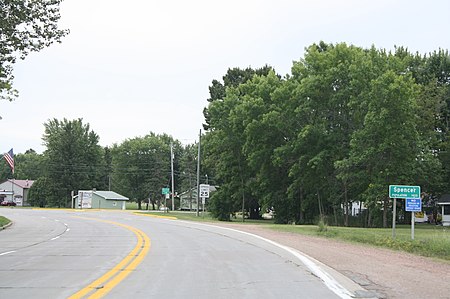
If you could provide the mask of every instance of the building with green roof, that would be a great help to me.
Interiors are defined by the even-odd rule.
[[[114,209],[125,210],[126,202],[130,199],[117,193],[112,191],[83,190],[79,190],[78,195],[74,197],[75,204],[75,208],[80,209]]]

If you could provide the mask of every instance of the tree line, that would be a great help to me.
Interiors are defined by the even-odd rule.
[[[171,186],[170,147],[172,143],[174,155],[175,190],[188,190],[195,187],[196,169],[197,158],[196,145],[184,145],[166,134],[157,135],[151,132],[145,136],[131,138],[110,147],[103,147],[99,145],[99,136],[82,119],[66,120],[51,119],[44,124],[45,132],[42,138],[46,149],[42,154],[37,154],[33,149],[15,155],[16,170],[14,178],[35,180],[29,194],[29,204],[42,207],[71,207],[71,193],[80,190],[112,190],[122,194],[137,202],[140,209],[142,201],[147,201],[155,209],[159,207],[162,197],[161,188]],[[11,172],[4,162],[0,168],[0,179],[5,180],[12,177]]]
[[[263,212],[274,211],[278,223],[314,223],[320,220],[339,225],[387,226],[393,202],[388,198],[388,184],[418,185],[422,187],[425,205],[433,206],[440,195],[450,191],[450,142],[449,137],[450,115],[450,55],[442,49],[423,56],[398,46],[394,51],[320,42],[307,48],[303,58],[293,63],[292,73],[282,77],[270,66],[254,69],[230,68],[221,80],[212,80],[207,106],[204,110],[204,133],[202,137],[201,184],[208,173],[209,182],[219,187],[209,200],[209,209],[215,218],[228,221],[235,212],[242,211],[251,218],[259,218]],[[83,189],[114,190],[139,203],[146,199],[156,209],[161,199],[161,188],[170,186],[170,145],[174,150],[175,191],[179,193],[196,187],[197,144],[184,145],[166,134],[153,134],[131,138],[110,147],[100,147],[98,135],[82,119],[70,120],[53,119],[45,123],[44,144],[47,148],[41,156],[32,150],[16,155],[16,178],[36,180],[30,194],[32,205],[70,207],[70,191]],[[352,202],[363,202],[367,209],[356,219],[349,217]],[[8,178],[8,168],[4,164],[0,169],[0,178]]]
[[[248,213],[250,218],[257,218],[265,211],[275,211],[277,223],[312,223],[320,219],[337,224],[350,225],[349,210],[353,202],[363,202],[366,208],[358,223],[367,226],[386,226],[392,203],[387,196],[387,185],[392,184],[421,185],[426,206],[433,206],[438,195],[450,192],[450,58],[447,50],[440,49],[428,54],[411,53],[406,48],[398,47],[393,51],[321,42],[308,47],[302,59],[293,63],[291,73],[282,77],[270,66],[254,69],[229,69],[221,80],[212,80],[208,105],[204,110],[205,121],[204,125],[202,171],[220,188],[211,196],[209,209],[217,219],[227,220],[237,211]],[[41,206],[68,206],[70,191],[82,189],[114,189],[137,201],[147,198],[153,205],[157,204],[161,185],[169,186],[170,143],[175,147],[175,190],[192,189],[196,162],[196,145],[184,145],[165,134],[131,138],[119,144],[104,148],[98,145],[99,137],[82,119],[62,120],[53,119],[44,124],[45,132],[43,139],[46,149],[42,155],[32,150],[16,155],[16,178],[37,180],[31,191],[33,204]],[[18,93],[13,87],[13,66],[18,58],[23,59],[31,52],[36,52],[62,39],[69,31],[58,28],[60,1],[26,1],[12,0],[0,3],[0,27],[3,41],[0,46],[0,100],[14,100]],[[0,167],[0,179],[8,178],[8,168],[3,163]]]
[[[269,65],[258,69],[229,69],[222,81],[214,80],[210,88],[209,106],[204,110],[206,134],[205,138],[206,159],[205,164],[212,169],[220,187],[211,200],[210,210],[219,219],[228,220],[233,212],[241,210],[248,212],[250,218],[257,218],[263,211],[274,210],[278,223],[312,223],[321,219],[334,224],[349,225],[351,202],[363,202],[367,210],[358,220],[360,226],[388,226],[389,212],[392,208],[392,202],[388,197],[388,184],[421,185],[426,204],[432,205],[439,195],[450,190],[450,58],[447,51],[439,50],[427,55],[413,54],[401,46],[391,52],[373,47],[367,49],[342,43],[332,44],[321,42],[307,48],[303,59],[293,63],[292,74],[281,77]]]

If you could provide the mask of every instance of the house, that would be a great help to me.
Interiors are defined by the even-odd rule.
[[[450,194],[445,194],[443,195],[442,195],[437,204],[441,206],[442,210],[442,225],[445,226],[450,226]]]
[[[353,216],[355,217],[360,215],[361,213],[367,209],[364,204],[364,202],[356,201],[352,202],[348,202],[348,211],[349,215]],[[344,206],[344,204],[341,204],[341,208],[343,211],[344,215],[347,214],[347,212]]]
[[[117,209],[126,210],[126,202],[130,199],[117,193],[112,191],[83,190],[78,191],[78,195],[74,196],[74,207],[77,209]]]
[[[197,188],[191,188],[191,189],[180,194],[178,196],[180,199],[180,210],[197,210]],[[209,185],[209,193],[215,192],[217,189],[214,185]],[[200,210],[202,210],[202,199],[199,199],[200,206]]]
[[[29,180],[8,179],[7,181],[0,183],[0,202],[4,201],[8,201],[15,202],[19,206],[24,206],[28,205],[28,196],[29,190],[35,181]]]

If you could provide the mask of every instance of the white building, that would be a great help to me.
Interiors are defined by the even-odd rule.
[[[442,210],[442,225],[445,226],[450,226],[450,194],[446,194],[442,195],[438,202],[438,205],[440,205]]]
[[[34,181],[30,180],[23,180],[9,179],[1,183],[0,184],[0,202],[7,201],[11,202],[15,202],[18,206],[22,206],[27,205],[28,199],[28,192],[32,185],[33,185]]]

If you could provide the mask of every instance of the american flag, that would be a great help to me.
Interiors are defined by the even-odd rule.
[[[12,148],[9,152],[4,154],[3,157],[4,157],[6,161],[9,165],[11,169],[13,174],[14,174],[14,157],[13,150]]]

